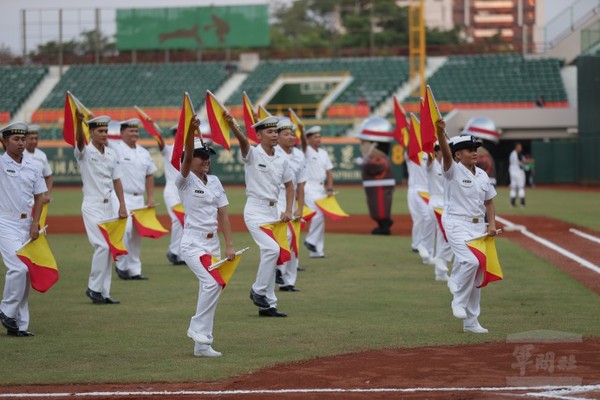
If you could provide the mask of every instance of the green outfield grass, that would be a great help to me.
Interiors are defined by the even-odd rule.
[[[600,191],[585,191],[544,188],[527,189],[527,208],[511,208],[509,202],[509,192],[507,187],[497,187],[498,195],[495,200],[497,212],[500,216],[521,215],[543,215],[600,231],[600,214],[597,210],[597,206],[600,202]],[[49,212],[53,215],[80,215],[82,194],[80,189],[65,189],[57,188],[53,193],[53,201]],[[343,186],[336,188],[338,200],[344,210],[351,214],[368,214],[364,191],[360,186]],[[240,186],[226,187],[230,202],[229,211],[234,214],[242,214],[245,202],[244,188]],[[409,214],[406,199],[406,187],[398,187],[394,194],[392,214]],[[157,188],[155,200],[159,205],[157,209],[158,214],[166,214],[166,210],[162,196],[162,188]]]
[[[461,322],[452,316],[450,308],[451,297],[446,285],[433,279],[433,267],[421,264],[418,256],[410,251],[410,239],[406,237],[382,237],[367,235],[327,234],[326,259],[309,259],[303,247],[300,262],[307,270],[300,272],[297,285],[303,290],[298,293],[278,293],[280,309],[290,314],[287,319],[262,319],[248,297],[249,288],[255,277],[258,260],[258,250],[248,233],[236,233],[233,238],[237,248],[250,246],[230,284],[222,294],[216,316],[214,348],[224,353],[223,357],[216,359],[197,358],[192,355],[193,343],[185,334],[195,308],[198,282],[186,266],[171,266],[166,260],[167,236],[155,241],[144,238],[142,256],[148,281],[121,281],[113,274],[112,296],[123,303],[115,306],[93,305],[85,295],[92,251],[85,235],[55,235],[49,234],[48,239],[58,262],[61,276],[59,282],[45,294],[31,292],[30,301],[32,338],[13,338],[0,334],[0,385],[59,383],[207,381],[221,379],[286,362],[373,349],[463,344],[506,341],[507,335],[532,330],[551,330],[575,333],[587,337],[600,337],[600,320],[592,310],[600,310],[600,297],[554,266],[504,238],[498,237],[497,244],[506,279],[483,288],[481,323],[491,331],[486,335],[464,334]],[[527,209],[509,209],[507,190],[501,188],[497,203],[499,214],[543,214],[597,229],[599,216],[595,209],[598,193],[551,191],[547,189],[529,190]],[[55,190],[52,214],[75,214],[79,213],[81,196],[79,190]],[[351,214],[367,213],[362,188],[339,188],[339,201]],[[243,190],[233,187],[229,192],[232,213],[242,212]],[[395,213],[406,213],[405,190],[397,190],[394,208]]]

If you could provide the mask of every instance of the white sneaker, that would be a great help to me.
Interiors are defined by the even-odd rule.
[[[190,329],[188,329],[187,334],[188,337],[192,339],[197,343],[204,344],[211,344],[212,340],[205,335],[199,332],[194,331]]]
[[[202,349],[194,350],[194,356],[201,357],[221,357],[223,353],[214,350],[210,345],[207,345],[207,347]]]
[[[488,333],[488,329],[484,328],[476,321],[474,325],[463,325],[463,330],[464,332],[468,332],[482,334]]]
[[[462,319],[466,319],[467,317],[466,311],[465,308],[459,306],[452,302],[451,305],[452,310],[453,314],[456,318]]]

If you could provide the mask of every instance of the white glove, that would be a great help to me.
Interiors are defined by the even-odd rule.
[[[362,157],[358,157],[354,159],[354,163],[360,166],[361,165],[364,163],[364,159]]]

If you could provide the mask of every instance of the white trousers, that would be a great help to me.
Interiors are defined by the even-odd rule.
[[[486,224],[482,222],[478,223],[473,223],[468,221],[450,217],[443,215],[442,218],[448,241],[455,256],[450,278],[456,286],[453,296],[453,300],[456,305],[465,308],[467,315],[467,320],[476,320],[480,313],[480,289],[476,287],[481,283],[482,275],[478,260],[472,252],[466,245],[466,241],[478,236],[483,235],[486,231]]]
[[[6,316],[16,319],[19,330],[27,331],[29,324],[29,309],[28,305],[29,287],[30,284],[28,268],[16,255],[17,251],[21,248],[23,243],[29,239],[29,231],[31,224],[31,219],[17,219],[0,217],[0,253],[7,270],[2,300],[0,304],[0,309]]]
[[[98,223],[116,217],[111,198],[108,203],[102,203],[97,201],[84,199],[82,206],[82,214],[88,239],[94,250],[91,266],[91,270],[88,282],[88,288],[94,291],[99,292],[105,297],[110,297],[112,256],[110,253],[109,247],[98,226]]]
[[[444,238],[444,234],[438,222],[434,210],[443,208],[443,196],[434,195],[430,197],[430,201],[428,205],[430,209],[432,219],[435,225],[435,252],[433,256],[435,269],[435,273],[436,277],[445,277],[447,272],[447,263],[452,260],[452,251],[449,243]]]
[[[407,198],[408,206],[412,221],[412,243],[411,245],[413,249],[419,249],[419,246],[423,247],[428,253],[430,256],[434,254],[435,234],[435,221],[427,204],[419,195],[420,190],[413,187],[409,187],[407,193]]]
[[[525,177],[526,179],[525,171],[519,168],[513,168],[509,168],[510,182],[510,197],[513,198],[517,197],[521,198],[525,198]]]
[[[290,285],[295,286],[297,277],[298,259],[293,250],[292,249],[292,243],[293,237],[291,229],[288,224],[287,236],[288,242],[290,245],[290,251],[291,259],[283,264],[284,265],[279,266],[284,284],[281,286],[288,286]]]
[[[183,259],[199,281],[199,287],[196,311],[190,322],[189,329],[203,334],[212,340],[213,334],[214,317],[222,288],[210,274],[200,261],[200,257],[205,254],[220,257],[220,248],[218,234],[209,239],[206,234],[192,230],[185,230],[182,237],[181,244],[181,255]]]
[[[129,254],[119,256],[116,262],[117,266],[120,270],[128,272],[129,276],[141,275],[142,267],[140,256],[141,252],[141,237],[133,221],[133,217],[129,216],[127,221],[126,228],[123,240],[123,243]],[[136,196],[125,194],[125,201],[128,212],[132,210],[144,207],[144,195]]]
[[[321,257],[325,255],[324,251],[325,237],[325,217],[321,210],[316,206],[315,201],[326,197],[327,195],[323,186],[319,187],[310,187],[306,184],[305,189],[305,205],[317,212],[310,221],[308,232],[306,236],[305,241],[315,246],[317,250],[316,252],[310,252],[310,257]]]
[[[166,187],[163,193],[163,196],[167,209],[169,215],[171,220],[170,241],[168,250],[169,252],[178,256],[180,255],[180,244],[183,233],[183,227],[181,223],[175,214],[172,210],[172,206],[173,207],[181,202],[180,198],[177,192],[174,192]]]
[[[280,248],[276,241],[265,233],[259,226],[263,224],[276,221],[280,219],[276,206],[271,206],[264,204],[258,204],[249,199],[247,200],[244,210],[244,219],[246,226],[260,250],[260,262],[257,272],[256,279],[251,288],[258,294],[266,296],[269,307],[277,307],[277,298],[275,294],[275,277],[277,262],[280,252]]]

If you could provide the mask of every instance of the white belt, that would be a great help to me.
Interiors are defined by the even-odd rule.
[[[370,187],[389,186],[395,186],[396,182],[395,183],[395,179],[383,179],[379,180],[369,180],[363,181],[363,187]]]
[[[29,213],[22,213],[4,212],[0,212],[0,217],[6,218],[19,219],[25,219],[29,218]]]
[[[190,234],[190,235],[210,239],[216,236],[218,234],[215,232],[209,232],[200,230],[196,228],[190,227],[186,227],[183,232]]]
[[[83,202],[92,203],[101,203],[106,204],[110,202],[110,199],[108,198],[102,198],[88,197],[84,197]]]
[[[264,205],[272,207],[276,205],[278,201],[276,200],[265,200],[253,198],[247,198],[247,202],[248,204],[259,205]]]
[[[473,223],[485,223],[485,218],[483,217],[472,217],[459,215],[451,214],[447,214],[446,218],[461,220]]]

